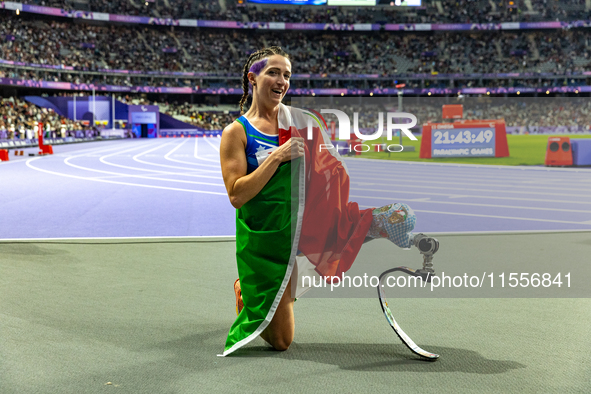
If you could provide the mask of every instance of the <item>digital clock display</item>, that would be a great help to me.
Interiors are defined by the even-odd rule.
[[[455,128],[453,129],[437,129],[433,130],[431,143],[432,149],[432,157],[495,157],[495,132],[494,128]]]

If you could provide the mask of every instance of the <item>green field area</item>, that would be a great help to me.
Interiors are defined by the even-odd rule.
[[[507,135],[510,157],[494,158],[478,157],[468,158],[443,158],[423,159],[419,158],[419,153],[421,141],[421,137],[418,137],[418,141],[413,141],[405,137],[403,139],[403,146],[415,146],[415,152],[404,151],[399,153],[377,152],[365,152],[354,157],[361,158],[403,161],[421,161],[437,163],[485,164],[488,165],[543,165],[545,158],[547,142],[550,135],[511,135]],[[591,134],[579,135],[574,135],[570,134],[566,135],[572,139],[579,138],[591,138]],[[396,144],[400,141],[395,137],[389,144]],[[381,143],[387,143],[384,137]],[[378,143],[372,140],[371,143]],[[551,135],[553,137],[557,135]]]

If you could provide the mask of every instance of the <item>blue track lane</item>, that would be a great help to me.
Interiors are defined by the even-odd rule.
[[[229,203],[221,175],[219,161],[219,138],[171,139],[107,141],[54,147],[54,156],[11,158],[10,162],[0,163],[0,196],[3,224],[0,228],[0,238],[140,237],[149,236],[217,236],[234,235],[235,211]],[[514,231],[548,230],[591,230],[591,170],[450,165],[351,159],[345,159],[351,175],[351,200],[358,202],[362,208],[381,206],[393,202],[406,202],[418,213],[417,231],[435,232]]]

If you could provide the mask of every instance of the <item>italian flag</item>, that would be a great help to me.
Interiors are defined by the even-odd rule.
[[[267,184],[257,196],[237,210],[236,223],[236,255],[244,307],[229,331],[222,357],[230,354],[259,336],[271,321],[291,277],[295,297],[300,297],[307,289],[301,286],[301,277],[312,272],[323,277],[339,276],[350,268],[364,242],[373,218],[371,209],[360,210],[357,203],[349,202],[349,175],[345,164],[335,148],[330,148],[331,142],[324,119],[314,111],[298,109],[281,104],[278,115],[279,127],[279,141],[284,142],[293,137],[303,137],[305,142],[305,156],[282,164]],[[312,132],[310,137],[307,129],[310,124]]]

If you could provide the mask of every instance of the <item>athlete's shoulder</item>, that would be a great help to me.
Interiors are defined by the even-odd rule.
[[[229,125],[225,127],[222,133],[222,137],[231,138],[238,138],[244,141],[246,140],[246,134],[244,124],[237,119]]]
[[[238,119],[236,119],[236,120],[224,128],[223,133],[230,133],[235,134],[241,132],[239,131],[244,131],[245,127],[243,122],[242,122]]]

